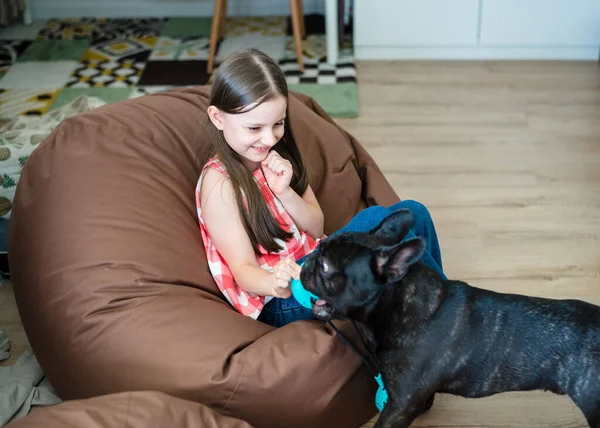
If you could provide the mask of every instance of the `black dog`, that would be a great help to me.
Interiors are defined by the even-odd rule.
[[[321,298],[313,303],[313,313],[322,320],[349,319],[362,323],[370,333],[389,398],[375,427],[408,427],[423,410],[436,392],[448,393],[471,398],[488,396],[507,391],[548,390],[558,394],[567,394],[582,411],[591,427],[600,428],[600,307],[579,300],[556,300],[498,293],[473,287],[461,281],[444,280],[439,274],[419,261],[426,245],[419,237],[402,242],[412,222],[412,216],[409,210],[399,210],[370,233],[341,233],[326,240],[306,260],[301,272],[302,285]]]

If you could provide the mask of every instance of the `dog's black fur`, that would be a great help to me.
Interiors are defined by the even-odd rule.
[[[548,390],[558,394],[567,394],[582,411],[591,427],[600,428],[600,307],[579,300],[555,300],[494,292],[470,286],[462,281],[444,280],[437,272],[418,261],[425,249],[425,242],[419,238],[402,241],[412,223],[412,216],[409,210],[398,210],[370,233],[341,233],[324,240],[318,249],[306,258],[300,277],[306,289],[321,297],[313,303],[313,313],[322,320],[351,319],[362,323],[371,334],[389,398],[375,427],[408,427],[427,405],[436,392],[448,393],[471,398],[488,396],[507,391]]]

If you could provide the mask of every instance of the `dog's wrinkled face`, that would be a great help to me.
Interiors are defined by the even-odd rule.
[[[400,210],[391,215],[375,229],[368,233],[346,232],[325,239],[317,249],[307,257],[301,272],[301,280],[304,287],[319,297],[318,301],[313,302],[312,309],[316,317],[322,320],[339,319],[350,319],[359,320],[364,319],[375,305],[382,290],[389,283],[399,281],[404,275],[409,266],[421,256],[425,246],[422,240],[417,238],[399,243],[408,231],[413,219],[409,210]]]
[[[319,248],[307,257],[301,272],[301,280],[305,288],[318,296],[319,300],[313,303],[313,312],[317,318],[324,320],[349,318],[354,311],[377,294],[377,280],[370,269],[356,269],[360,266],[370,266],[372,255],[366,243],[368,237],[364,234],[341,234],[324,241]],[[367,286],[357,287],[359,283]]]

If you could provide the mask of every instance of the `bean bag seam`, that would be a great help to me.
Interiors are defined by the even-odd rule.
[[[248,358],[244,359],[244,364],[240,373],[237,384],[229,397],[223,408],[224,412],[227,408],[233,397],[239,388],[242,382],[242,377],[243,377],[248,366],[248,362],[251,358],[254,350],[253,348],[246,348],[246,349],[249,353],[250,354]]]
[[[130,410],[132,398],[132,393],[130,392],[126,395],[128,395],[128,397],[125,415],[125,420],[124,425],[125,427],[128,426],[129,418],[130,414]]]

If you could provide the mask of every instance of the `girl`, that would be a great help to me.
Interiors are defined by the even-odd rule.
[[[212,150],[201,162],[204,166],[196,187],[196,202],[201,233],[211,273],[220,289],[234,308],[242,314],[277,327],[302,319],[315,319],[312,311],[301,306],[291,295],[289,286],[292,278],[299,278],[300,268],[297,262],[315,249],[323,238],[324,216],[309,182],[306,168],[294,140],[287,113],[288,89],[284,74],[270,57],[255,49],[246,49],[233,54],[222,63],[214,74],[209,106],[207,110],[207,128],[211,134]],[[352,219],[350,223],[338,231],[367,231],[375,227],[392,211],[399,208],[411,208],[415,220],[411,236],[420,235],[428,240],[428,251],[421,259],[442,274],[441,255],[434,226],[426,207],[414,201],[404,201],[387,208],[378,206],[367,208]]]

